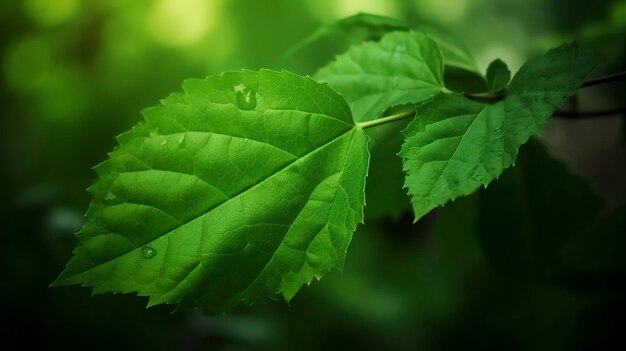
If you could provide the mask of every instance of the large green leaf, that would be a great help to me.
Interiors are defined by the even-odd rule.
[[[471,100],[460,94],[441,94],[417,109],[417,117],[405,130],[406,140],[401,151],[406,176],[405,185],[408,189],[416,220],[434,208],[460,196],[470,194],[481,186],[485,186],[499,175],[514,162],[518,148],[532,136],[540,133],[548,118],[581,83],[594,64],[594,58],[580,53],[574,45],[566,45],[553,50],[526,63],[511,81],[505,98],[499,102],[488,104]]]
[[[221,313],[243,302],[251,304],[260,293],[281,293],[287,301],[304,285],[335,267],[342,268],[346,250],[356,226],[363,216],[364,184],[368,163],[367,138],[363,131],[355,126],[349,109],[342,97],[328,87],[296,75],[263,70],[229,73],[203,80],[189,80],[184,83],[184,93],[173,94],[156,107],[144,111],[145,121],[119,137],[120,146],[111,153],[109,159],[95,168],[100,178],[90,189],[93,201],[87,214],[90,220],[78,234],[81,242],[67,268],[56,281],[56,285],[79,284],[93,287],[94,292],[134,292],[151,298],[149,304],[178,303],[184,307],[201,307],[208,313]]]

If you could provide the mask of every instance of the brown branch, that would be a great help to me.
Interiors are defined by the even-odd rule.
[[[601,117],[605,117],[618,115],[622,115],[622,116],[626,114],[626,108],[615,108],[617,109],[594,111],[587,111],[583,112],[571,111],[562,111],[558,110],[554,112],[553,116],[566,119],[590,118]]]
[[[581,84],[578,88],[583,88],[612,82],[626,79],[626,71],[622,72],[620,72],[608,75],[603,76],[596,78],[587,80]]]

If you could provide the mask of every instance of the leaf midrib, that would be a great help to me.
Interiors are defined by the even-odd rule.
[[[63,284],[63,282],[69,279],[89,272],[105,264],[115,260],[154,241],[172,233],[174,230],[184,226],[216,209],[225,204],[264,183],[268,180],[284,171],[297,162],[323,149],[341,138],[350,132],[356,131],[356,125],[353,125],[348,129],[326,142],[322,145],[297,158],[280,169],[258,182],[244,189],[237,194],[216,205],[200,214],[182,223],[182,224],[171,230],[136,246],[132,249],[123,252],[92,267],[75,273],[70,276],[66,277],[62,280],[58,280],[55,283]]]

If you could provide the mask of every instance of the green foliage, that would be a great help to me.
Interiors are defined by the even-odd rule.
[[[490,63],[487,69],[486,75],[487,85],[490,92],[498,92],[506,88],[510,80],[510,72],[506,64],[500,59],[496,59]]]
[[[313,77],[318,80],[326,82],[345,97],[348,102],[357,122],[368,121],[379,117],[388,107],[409,103],[421,102],[441,92],[443,88],[443,59],[436,42],[424,34],[413,32],[392,32],[384,36],[380,42],[367,42],[353,47],[344,54],[337,57],[335,61],[319,70]]]
[[[95,168],[100,178],[90,189],[94,199],[88,213],[90,221],[78,235],[82,243],[55,285],[76,284],[92,286],[95,292],[133,292],[150,297],[150,304],[177,303],[184,307],[200,307],[209,313],[222,313],[243,301],[250,304],[261,292],[280,293],[288,300],[304,285],[334,267],[341,268],[351,235],[362,216],[364,183],[368,160],[366,135],[353,124],[349,109],[341,97],[328,87],[289,73],[243,71],[200,80],[187,80],[184,85],[184,93],[173,94],[156,107],[144,111],[145,121],[119,137],[120,146],[111,153],[109,160]]]
[[[428,103],[419,107],[417,111],[418,118],[414,119],[405,131],[406,139],[400,154],[404,159],[404,168],[407,173],[405,185],[408,189],[415,214],[416,221],[434,208],[460,196],[467,195],[488,184],[514,163],[518,148],[527,141],[530,136],[539,134],[548,118],[581,83],[594,64],[593,56],[581,54],[574,45],[565,45],[526,63],[514,77],[503,100],[493,103],[485,103],[472,100],[458,93],[438,95]]]
[[[486,186],[516,161],[517,149],[540,130],[554,110],[578,87],[593,66],[593,57],[579,53],[574,45],[565,45],[525,64],[509,84],[510,73],[504,61],[494,60],[483,78],[471,54],[453,38],[435,31],[415,32],[397,20],[361,14],[320,30],[300,44],[295,51],[329,34],[343,32],[374,40],[355,45],[317,72],[314,79],[266,70],[236,72],[183,83],[184,93],[173,93],[158,106],[143,111],[145,121],[118,137],[119,145],[110,155],[109,159],[95,168],[99,178],[89,190],[94,198],[87,214],[89,221],[78,234],[81,243],[55,285],[80,284],[93,287],[94,292],[134,292],[150,298],[149,305],[168,303],[201,308],[207,313],[223,313],[242,303],[251,304],[262,294],[281,294],[288,301],[304,286],[334,268],[341,269],[352,234],[363,217],[363,206],[368,198],[367,219],[399,218],[411,204],[417,220],[437,206]],[[522,225],[518,238],[529,234]],[[539,164],[532,170],[541,173]],[[368,187],[364,182],[369,170]],[[405,196],[402,183],[410,196]]]
[[[346,98],[358,122],[370,121],[380,116],[386,110],[393,106],[424,101],[441,92],[443,88],[443,58],[435,41],[425,34],[412,32],[394,32],[384,35],[380,42],[368,42],[354,46],[316,73],[313,78],[326,82]],[[402,188],[403,178],[401,159],[395,155],[403,142],[401,131],[407,123],[399,123],[368,130],[368,135],[372,140],[370,180],[366,189],[366,196],[368,203],[366,210],[367,219],[386,217],[398,218],[410,205]]]

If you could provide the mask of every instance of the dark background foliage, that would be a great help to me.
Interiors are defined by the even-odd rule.
[[[254,1],[204,0],[55,0],[0,1],[0,129],[2,242],[0,250],[4,346],[109,349],[402,349],[582,350],[626,346],[619,327],[625,325],[626,231],[626,153],[623,115],[596,118],[551,120],[541,138],[524,147],[517,164],[489,188],[438,209],[414,225],[409,213],[396,220],[377,219],[360,226],[354,236],[343,273],[335,272],[302,291],[290,304],[264,299],[251,308],[243,307],[225,316],[206,317],[195,311],[172,312],[173,305],[144,309],[145,299],[127,295],[92,295],[87,288],[48,288],[69,257],[90,199],[85,189],[96,175],[89,168],[100,162],[115,145],[114,137],[140,120],[139,111],[179,88],[181,80],[242,68],[282,68],[309,75],[346,47],[346,42],[322,39],[316,46],[287,57],[284,52],[321,25],[361,11],[396,17],[414,25],[427,25],[445,29],[467,44],[483,68],[493,59],[500,56],[514,71],[529,57],[571,39],[605,58],[594,75],[626,70],[626,1],[542,0],[340,0],[272,0]],[[624,106],[624,83],[581,90],[566,108],[588,111]]]

